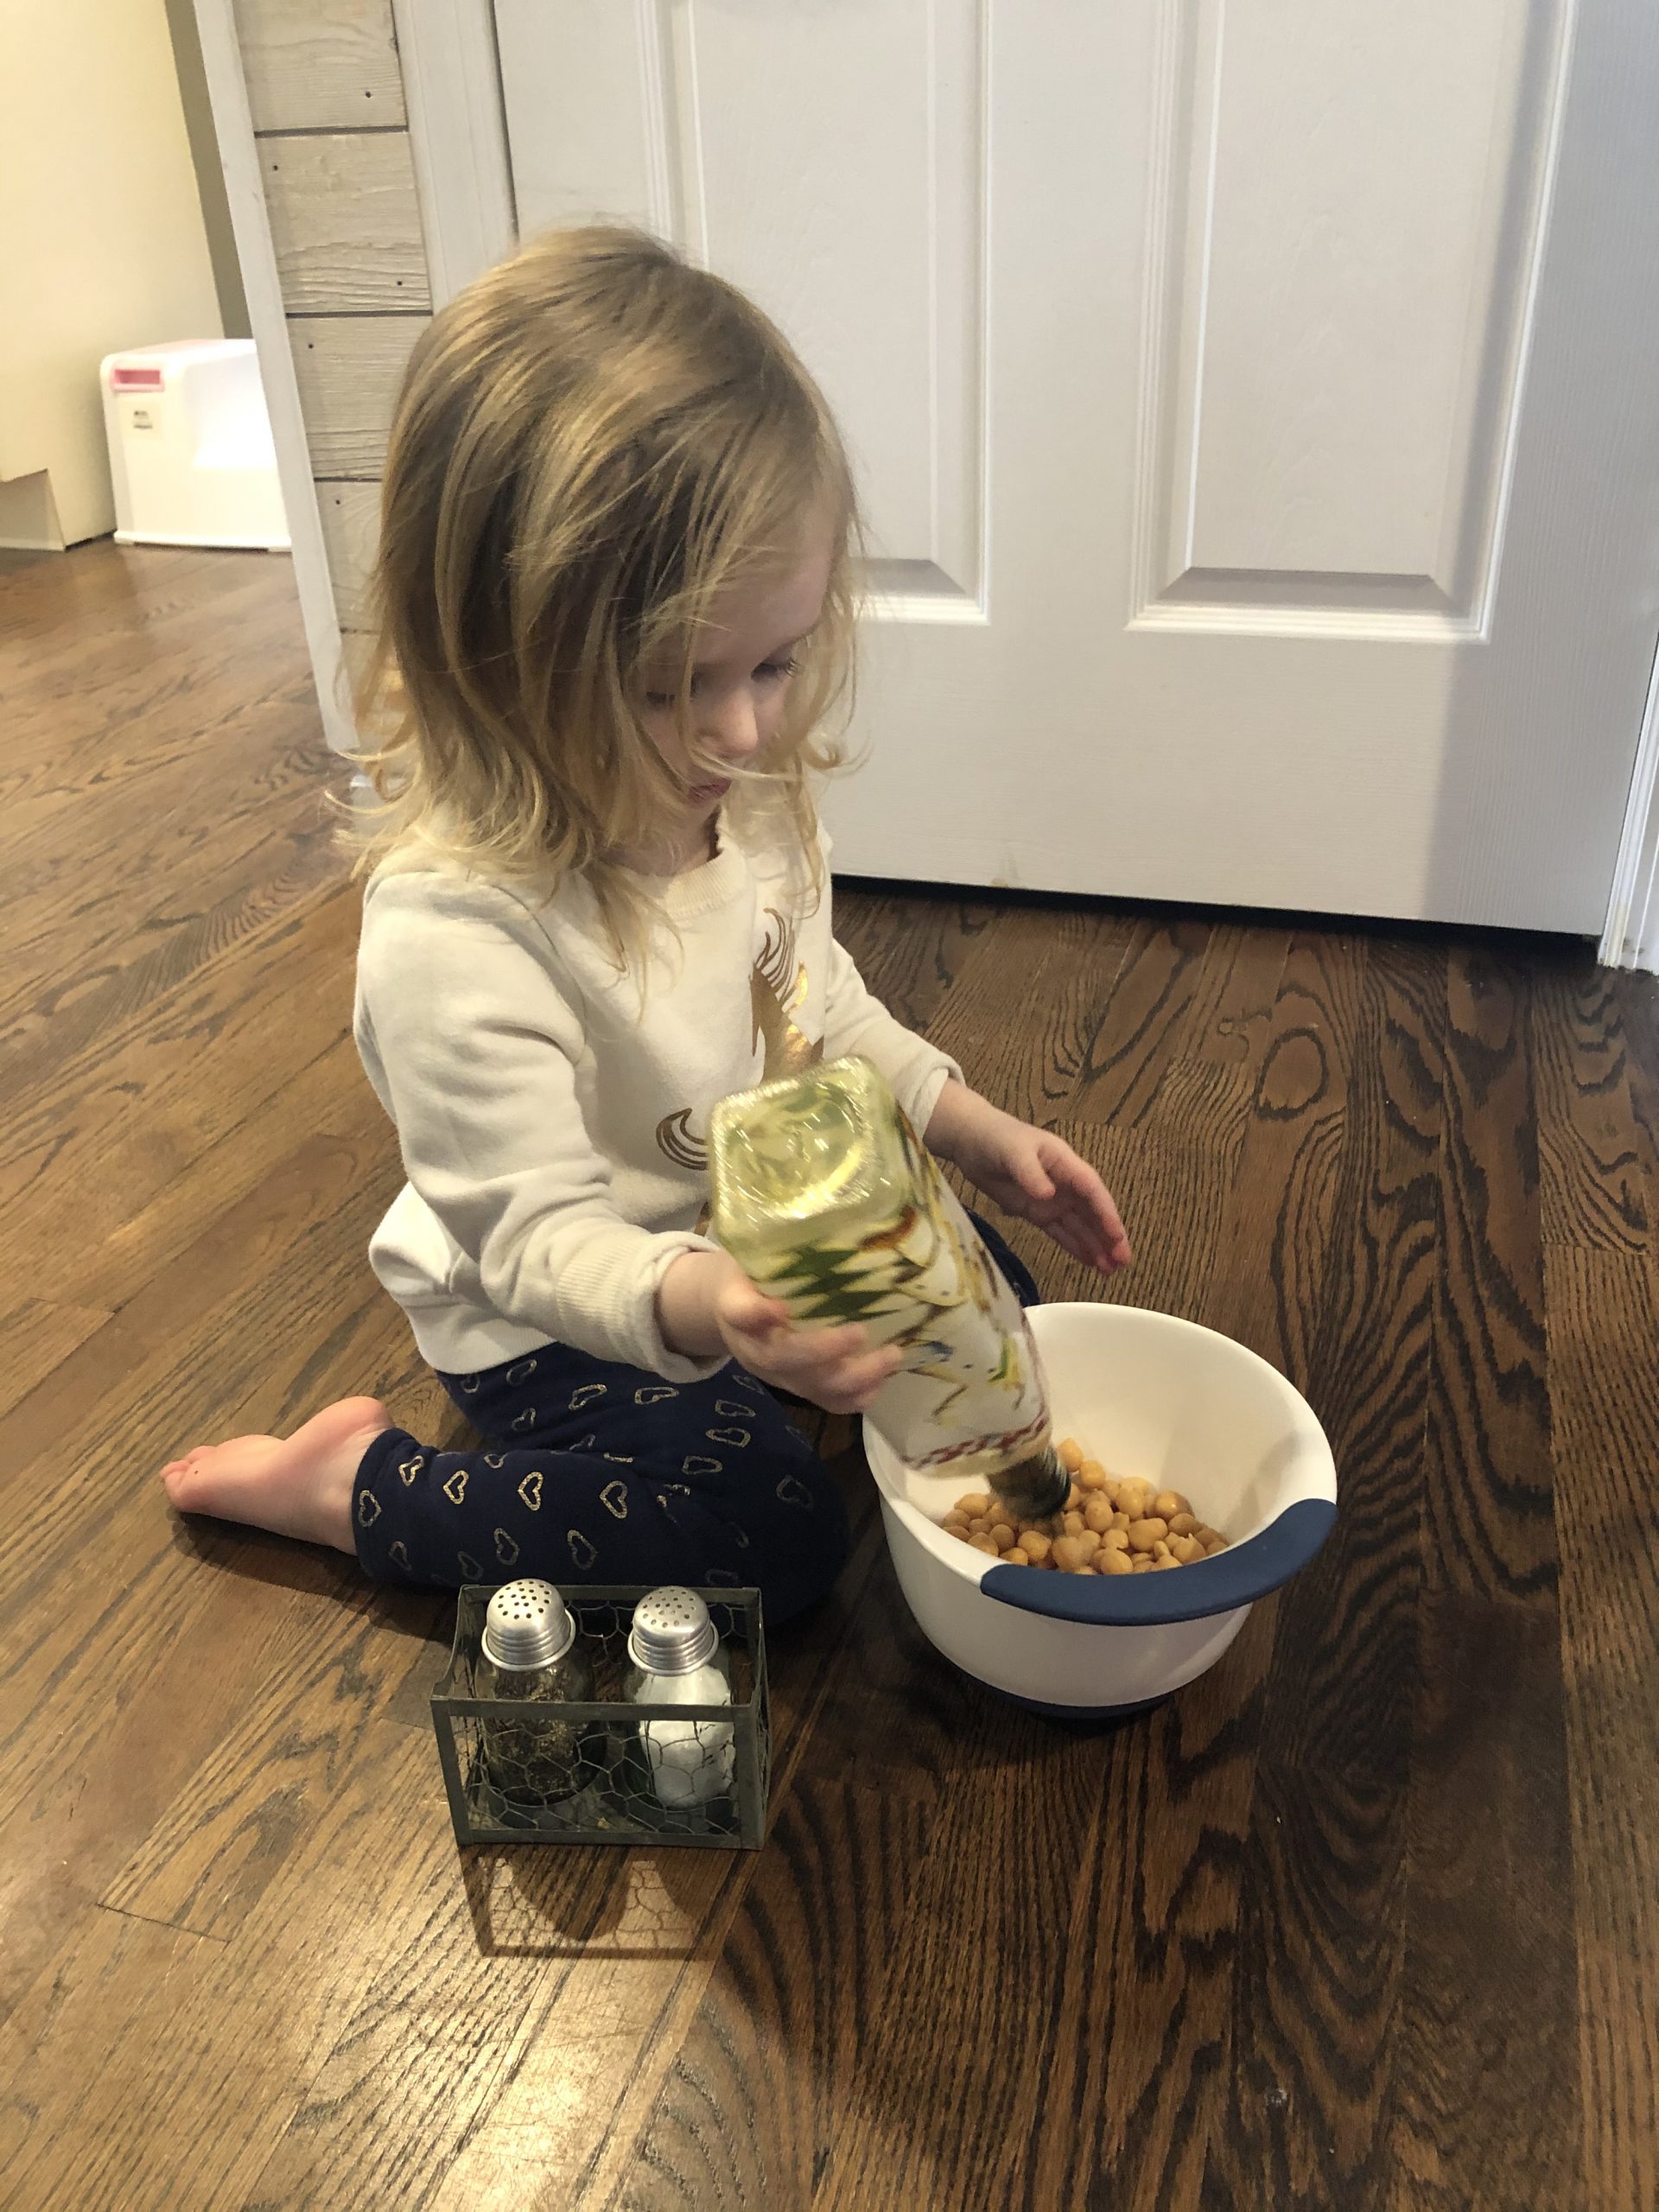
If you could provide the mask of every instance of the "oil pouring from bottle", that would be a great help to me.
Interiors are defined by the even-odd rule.
[[[1070,1484],[1052,1448],[1047,1391],[1033,1339],[1016,1297],[878,1070],[864,1059],[849,1057],[721,1101],[710,1121],[711,1231],[759,1287],[782,1301],[802,1326],[861,1324],[872,1343],[902,1345],[906,1363],[878,1393],[868,1418],[909,1465],[980,1478],[1026,1521],[1040,1521],[1062,1510]]]

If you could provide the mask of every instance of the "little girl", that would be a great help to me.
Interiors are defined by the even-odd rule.
[[[373,1579],[448,1586],[537,1573],[553,1580],[759,1586],[774,1624],[825,1592],[844,1559],[840,1497],[772,1390],[856,1413],[899,1364],[855,1327],[801,1332],[701,1233],[709,1110],[722,1096],[827,1057],[858,1052],[880,1065],[929,1147],[1080,1260],[1108,1274],[1130,1256],[1121,1219],[1100,1179],[1060,1140],[1000,1112],[870,996],[831,933],[827,858],[810,779],[839,761],[822,728],[850,677],[857,519],[846,455],[818,391],[776,328],[732,287],[632,232],[599,228],[547,237],[481,278],[435,317],[413,353],[387,456],[378,585],[383,634],[369,696],[382,738],[366,764],[380,801],[359,957],[355,1035],[370,1081],[397,1128],[407,1181],[372,1239],[370,1260],[480,1445],[445,1452],[405,1433],[373,1399],[334,1403],[286,1440],[250,1436],[191,1452],[162,1473],[172,1503],[353,1552]]]

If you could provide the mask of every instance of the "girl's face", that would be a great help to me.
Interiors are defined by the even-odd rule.
[[[800,560],[789,572],[734,587],[716,600],[694,665],[690,697],[693,733],[698,753],[741,768],[767,746],[780,724],[796,651],[818,623],[828,587],[831,558],[829,530],[820,526],[809,533]],[[675,698],[679,671],[648,671],[641,717],[647,734],[685,788],[682,832],[674,838],[677,867],[707,855],[709,827],[731,785],[729,777],[711,776],[705,760],[692,758],[678,728]]]

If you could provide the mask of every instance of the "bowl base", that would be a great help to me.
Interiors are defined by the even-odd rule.
[[[1118,1704],[1078,1705],[1053,1703],[1025,1696],[988,1682],[966,1668],[957,1669],[987,1691],[1040,1717],[1059,1722],[1107,1722],[1128,1720],[1155,1710],[1177,1694],[1173,1691],[1165,1692],[1147,1700]]]

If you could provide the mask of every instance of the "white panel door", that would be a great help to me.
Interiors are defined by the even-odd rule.
[[[795,339],[842,419],[867,498],[875,558],[858,732],[868,758],[830,802],[840,868],[874,875],[1594,931],[1602,925],[1659,616],[1659,11],[1608,0],[495,0],[505,102],[521,230],[601,213],[652,226],[747,287]]]

